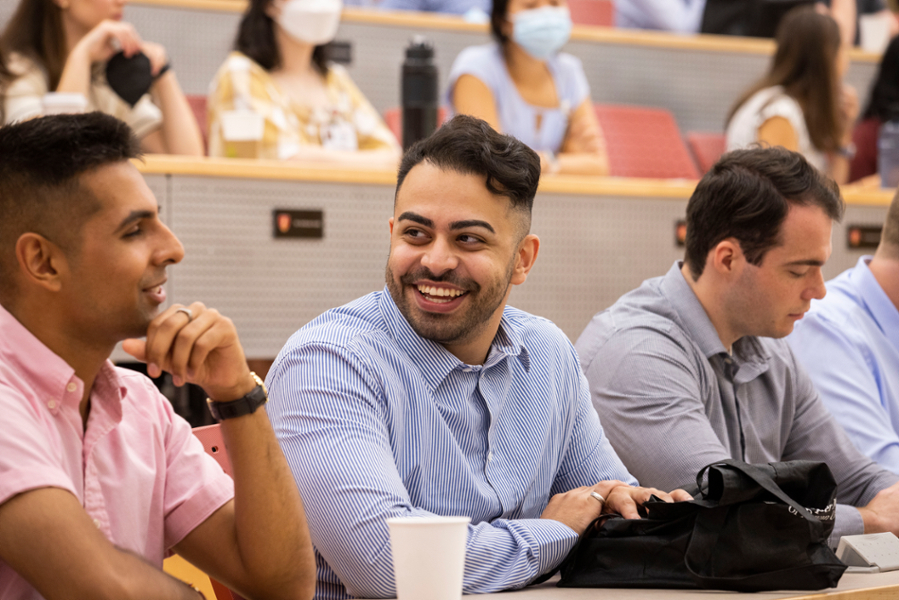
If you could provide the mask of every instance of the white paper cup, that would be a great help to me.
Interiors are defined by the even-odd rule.
[[[435,517],[411,517],[386,519],[389,527],[398,600],[460,600],[462,593],[462,584],[469,517]]]
[[[42,99],[42,109],[43,115],[63,114],[74,113],[83,113],[87,107],[87,101],[84,95],[79,93],[65,92],[51,92],[44,95]]]

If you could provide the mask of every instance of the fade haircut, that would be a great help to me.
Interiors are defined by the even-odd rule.
[[[453,171],[461,174],[486,176],[486,187],[490,193],[508,198],[513,208],[524,216],[524,231],[521,238],[529,231],[532,208],[540,176],[540,160],[536,152],[514,137],[498,133],[483,120],[468,115],[458,115],[449,121],[429,137],[414,144],[403,156],[398,172],[396,193],[398,194],[404,180],[412,168],[424,161],[442,170]]]
[[[0,299],[8,297],[13,290],[14,274],[16,270],[15,244],[22,234],[29,232],[38,233],[70,253],[80,247],[80,231],[85,222],[101,208],[99,202],[80,182],[80,175],[99,167],[140,156],[139,142],[127,124],[103,113],[94,112],[86,114],[47,116],[0,127]]]
[[[893,260],[899,260],[899,192],[896,193],[889,207],[882,232],[881,240],[878,248],[877,253]]]
[[[701,276],[709,253],[717,244],[728,238],[735,238],[749,263],[755,265],[761,263],[767,251],[781,243],[781,227],[792,205],[820,207],[833,221],[841,221],[844,205],[837,184],[810,165],[801,154],[780,147],[758,148],[731,151],[722,157],[700,181],[688,203],[685,261],[695,281]]]

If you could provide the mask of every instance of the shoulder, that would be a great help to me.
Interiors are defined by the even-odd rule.
[[[458,54],[451,69],[450,79],[454,79],[463,74],[469,73],[482,76],[491,75],[503,66],[503,56],[497,43],[466,47]]]
[[[110,363],[119,382],[125,390],[125,402],[129,407],[140,415],[142,425],[150,426],[156,424],[167,425],[177,416],[170,402],[161,394],[152,381],[145,375],[135,370],[114,366]]]
[[[584,73],[582,62],[578,57],[565,53],[559,53],[554,59],[554,61],[558,67],[560,72],[565,75],[581,74]]]
[[[510,306],[506,306],[503,315],[503,319],[516,334],[521,336],[522,342],[529,351],[554,351],[562,353],[573,351],[573,346],[569,339],[559,327],[546,318],[534,315]]]
[[[677,314],[660,289],[663,276],[644,281],[640,287],[624,295],[610,307],[594,316],[577,341],[576,346],[584,370],[596,360],[606,361],[614,356],[618,361],[632,348],[647,344],[663,344],[667,341],[685,348],[689,345],[689,334],[680,326]]]
[[[255,77],[269,77],[268,72],[260,65],[247,56],[240,52],[232,51],[223,62],[219,68],[213,81],[213,86],[217,80],[234,77],[237,74],[248,74]]]
[[[345,305],[327,311],[297,331],[287,342],[281,354],[295,352],[315,346],[325,346],[353,351],[361,344],[363,345],[388,336],[388,329],[380,307],[381,291],[369,294]]]

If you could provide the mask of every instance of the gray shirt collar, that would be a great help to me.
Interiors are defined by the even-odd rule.
[[[754,336],[746,336],[736,341],[733,348],[733,356],[729,355],[707,313],[681,272],[682,261],[676,261],[661,282],[661,291],[676,314],[679,324],[687,333],[708,360],[717,357],[729,364],[734,363],[731,375],[736,383],[743,383],[753,380],[769,369],[770,355]]]

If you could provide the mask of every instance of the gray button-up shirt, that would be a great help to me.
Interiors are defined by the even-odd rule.
[[[833,543],[843,535],[863,533],[862,515],[852,506],[865,506],[878,492],[899,480],[899,476],[884,470],[859,452],[822,403],[805,371],[799,366],[785,340],[747,336],[734,343],[732,355],[727,352],[707,314],[675,263],[665,276],[648,280],[592,319],[575,345],[591,388],[592,399],[610,441],[630,472],[644,484],[667,490],[689,484],[703,466],[720,459],[733,458],[753,463],[800,459],[826,462],[838,483],[838,503]]]

